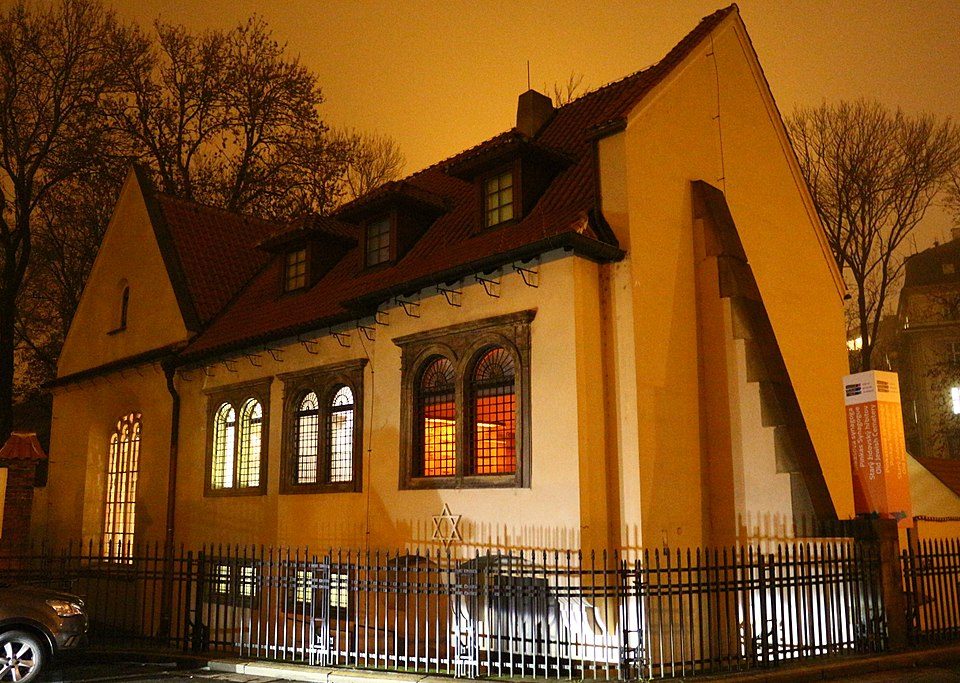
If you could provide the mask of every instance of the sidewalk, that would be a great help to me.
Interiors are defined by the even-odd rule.
[[[886,671],[907,670],[921,666],[925,667],[960,663],[960,643],[947,646],[914,650],[898,653],[860,657],[846,657],[829,660],[809,661],[796,665],[787,665],[771,670],[694,677],[689,680],[712,681],[743,681],[749,683],[759,683],[787,681],[793,683],[837,679],[852,676]],[[450,683],[451,677],[394,672],[321,667],[265,661],[252,661],[236,659],[209,660],[208,667],[214,671],[268,677],[282,680],[327,683]]]

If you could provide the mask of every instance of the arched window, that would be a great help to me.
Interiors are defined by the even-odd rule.
[[[453,365],[447,358],[437,357],[428,363],[421,376],[416,394],[416,411],[419,436],[417,444],[419,452],[417,465],[418,475],[426,477],[437,476],[448,476],[456,474],[456,422],[457,416],[455,386],[456,377]]]
[[[215,415],[214,424],[211,487],[216,488],[232,488],[234,479],[234,455],[236,440],[236,414],[232,405],[224,402],[218,409]]]
[[[515,363],[512,355],[503,347],[495,347],[484,352],[476,364],[470,383],[472,447],[472,474],[508,474],[516,472],[516,416]]]
[[[104,532],[104,557],[126,561],[132,560],[135,525],[136,499],[141,431],[141,413],[130,413],[119,420],[111,437],[108,456],[105,499]]]
[[[267,446],[265,435],[269,433],[270,379],[221,389],[209,397],[208,409],[207,448],[205,495],[245,495],[265,493]]]
[[[258,487],[260,483],[260,466],[262,427],[262,410],[261,405],[256,399],[250,398],[242,405],[239,429],[240,440],[237,456],[238,480],[238,486],[242,488]]]
[[[300,402],[296,417],[296,435],[295,446],[296,470],[295,483],[317,483],[318,471],[319,407],[319,403],[316,393],[310,391]]]
[[[350,482],[353,478],[354,436],[354,399],[352,390],[347,386],[342,386],[337,389],[330,404],[327,418],[326,453],[329,469],[328,479],[330,483],[341,482]]]
[[[284,378],[284,397],[282,455],[280,493],[336,493],[360,491],[362,482],[362,438],[363,382],[366,359],[358,359],[314,368],[307,372],[292,373]]]
[[[531,479],[530,395],[531,324],[535,311],[521,311],[492,318],[457,324],[449,328],[427,331],[395,338],[393,342],[401,348],[401,391],[400,489],[529,487]]]

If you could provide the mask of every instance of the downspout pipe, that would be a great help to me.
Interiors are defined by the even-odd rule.
[[[176,492],[178,457],[180,413],[181,399],[175,384],[175,378],[177,367],[174,359],[169,358],[162,362],[167,389],[171,396],[171,420],[169,454],[167,505],[163,557],[164,555],[161,607],[160,632],[163,636],[169,634],[172,621],[173,576]]]

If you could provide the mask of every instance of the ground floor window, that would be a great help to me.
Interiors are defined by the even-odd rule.
[[[136,518],[136,500],[141,434],[141,413],[131,413],[118,420],[110,439],[106,482],[103,544],[105,557],[122,561],[132,561]]]

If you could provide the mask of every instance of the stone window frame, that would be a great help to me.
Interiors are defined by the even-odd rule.
[[[281,444],[280,494],[304,494],[358,492],[362,491],[363,473],[363,435],[364,375],[367,358],[361,358],[277,375],[283,385],[283,426]],[[297,469],[296,449],[297,443],[296,424],[299,405],[305,395],[312,391],[318,395],[319,411],[318,478],[325,469],[320,466],[328,458],[326,426],[334,388],[347,385],[353,393],[354,411],[353,478],[348,482],[333,482],[295,483],[295,476]]]
[[[531,420],[531,384],[530,375],[531,341],[530,327],[537,310],[526,310],[403,336],[392,340],[401,350],[401,410],[399,486],[400,490],[440,489],[530,488],[532,473]],[[487,349],[500,345],[513,355],[516,365],[515,388],[518,410],[516,442],[517,468],[515,473],[504,475],[466,473],[469,451],[469,382],[476,363]],[[454,364],[456,381],[455,389],[457,416],[456,473],[451,476],[424,477],[415,475],[417,451],[414,441],[416,430],[416,389],[422,370],[437,356],[444,356]]]
[[[270,394],[273,377],[204,390],[207,397],[207,408],[206,423],[207,427],[204,490],[204,497],[226,497],[263,495],[267,494],[267,485],[270,421]],[[240,438],[239,428],[241,409],[245,402],[252,398],[257,400],[261,407],[260,473],[258,486],[242,487],[216,488],[212,486],[214,440],[216,428],[215,422],[217,412],[223,403],[230,403],[236,412],[237,430],[234,449],[235,467]]]

